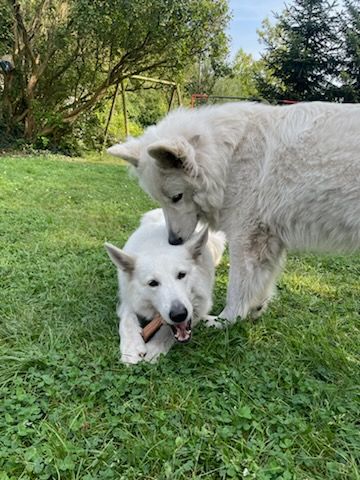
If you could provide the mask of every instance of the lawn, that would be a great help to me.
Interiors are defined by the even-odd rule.
[[[216,479],[299,480],[360,479],[360,322],[360,257],[291,256],[279,284],[279,295],[258,323],[243,322],[225,331],[197,328],[189,345],[177,345],[155,365],[143,364],[128,368],[119,363],[116,306],[116,273],[103,248],[104,240],[121,246],[138,223],[141,214],[155,205],[142,192],[120,163],[83,161],[51,156],[0,158],[0,480],[56,479],[67,480],[159,480]],[[218,270],[213,312],[218,313],[224,305],[228,262],[226,256]]]

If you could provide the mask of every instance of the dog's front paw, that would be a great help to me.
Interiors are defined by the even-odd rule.
[[[130,365],[131,364],[136,364],[142,361],[146,361],[146,352],[142,352],[137,354],[131,353],[122,353],[121,356],[121,361],[122,363]]]
[[[250,314],[249,315],[252,320],[256,320],[263,314],[267,307],[267,304],[268,303],[257,306],[257,307],[250,310]]]
[[[203,322],[206,327],[213,328],[222,329],[224,328],[226,324],[226,319],[225,321],[218,317],[216,316],[208,315],[204,318]]]
[[[225,308],[219,315],[217,319],[217,321],[222,323],[224,326],[228,326],[232,325],[236,322],[239,317],[239,316],[227,308],[225,306]]]
[[[125,364],[136,364],[142,361],[147,361],[147,351],[145,343],[144,345],[138,348],[127,349],[121,352],[121,362]]]

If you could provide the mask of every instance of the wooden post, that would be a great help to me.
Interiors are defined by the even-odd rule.
[[[180,88],[178,84],[176,84],[176,89],[178,101],[179,106],[182,106],[182,100]]]
[[[173,101],[174,92],[176,89],[177,98],[179,106],[182,106],[182,100],[180,88],[178,84],[176,82],[148,77],[140,75],[132,75],[131,78],[137,79],[139,80],[162,84],[165,85],[173,86],[173,90],[169,104],[169,110],[171,106]]]
[[[125,130],[125,134],[126,138],[129,134],[128,119],[126,100],[125,82],[123,79],[121,82],[121,91],[123,108],[124,124]]]
[[[170,111],[173,103],[174,95],[175,97],[176,87],[173,87],[171,91],[170,99],[169,101],[168,108],[168,112]]]
[[[112,100],[111,106],[105,128],[103,144],[102,149],[102,153],[104,151],[108,135],[108,131],[112,117],[114,111],[119,88],[121,82],[121,91],[125,136],[127,137],[129,134],[129,125],[127,108],[126,91],[126,79],[122,80],[117,82],[116,86]],[[151,77],[147,77],[138,75],[134,75],[130,77],[142,81],[148,81],[153,83],[164,84],[162,85],[172,86],[171,94],[170,99],[168,105],[168,110],[169,112],[174,102],[175,94],[176,94],[179,106],[182,106],[182,101],[180,88],[178,84],[174,82],[166,80],[156,79]]]
[[[176,86],[176,83],[172,81],[165,80],[148,77],[140,75],[132,75],[131,78],[138,79],[138,80],[147,81],[155,83],[160,83],[160,84]]]
[[[118,94],[119,86],[119,82],[117,82],[116,86],[112,100],[111,106],[108,117],[107,122],[105,128],[103,144],[102,149],[102,154],[103,152],[106,144],[109,126],[112,118],[113,112],[115,107],[116,99]]]

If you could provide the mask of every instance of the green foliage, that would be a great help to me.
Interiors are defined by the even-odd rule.
[[[0,5],[0,56],[8,54],[10,50],[13,37],[11,17],[11,12],[8,4],[1,2]]]
[[[188,96],[195,94],[212,94],[216,83],[221,77],[228,76],[231,72],[231,68],[226,61],[216,61],[216,58],[209,56],[207,57],[201,57],[188,68],[183,80],[184,85],[184,89]]]
[[[121,139],[124,140],[126,136],[125,129],[125,124],[122,103],[118,97],[114,112],[109,126],[107,142],[108,146],[117,142]],[[129,94],[127,104],[129,117],[128,122],[129,134],[132,136],[138,136],[142,133],[143,129],[138,120],[137,115],[139,114],[139,110],[136,106],[137,95],[133,95]],[[104,105],[102,109],[97,110],[96,115],[101,126],[102,135],[101,144],[102,146],[105,126],[107,121],[111,102],[109,101],[104,103]],[[133,100],[135,100],[135,104],[134,106]]]
[[[168,112],[168,103],[170,99],[171,87],[167,87],[143,89],[135,82],[131,82],[128,86],[126,101],[128,116],[128,122],[129,134],[132,136],[137,136],[141,134],[144,128],[155,123]],[[116,100],[115,106],[110,124],[108,129],[107,144],[110,145],[116,142],[120,139],[125,139],[125,125],[123,107],[121,95],[119,94]],[[99,139],[99,143],[92,148],[98,149],[103,145],[104,137],[104,130],[108,119],[112,98],[103,103],[102,108],[97,109],[96,113],[96,117],[101,128]],[[80,131],[82,127],[80,124]]]
[[[263,63],[261,60],[257,61],[249,54],[240,49],[235,58],[231,67],[231,74],[226,77],[223,77],[217,80],[213,89],[213,95],[232,96],[239,97],[245,99],[258,98],[259,94],[257,87],[256,80],[257,76],[263,71]]]
[[[342,79],[344,86],[344,93],[345,101],[356,102],[360,102],[360,0],[346,0],[345,3],[346,10],[342,18],[342,27],[345,40],[345,49],[343,62]]]
[[[167,93],[165,87],[155,89],[143,90],[136,91],[132,94],[128,94],[129,110],[129,119],[139,124],[143,129],[155,123],[167,113],[171,90],[167,86]],[[176,102],[174,102],[175,106]]]
[[[147,364],[127,368],[119,363],[116,306],[117,275],[103,248],[104,241],[111,241],[121,246],[137,225],[141,214],[154,206],[119,162],[106,158],[94,163],[52,156],[2,158],[0,166],[0,250],[0,480],[178,480],[199,479],[220,480],[241,479],[264,480],[359,480],[359,424],[360,373],[359,364],[359,278],[360,260],[358,256],[344,257],[291,256],[280,282],[279,294],[261,321],[240,323],[222,332],[198,326],[189,345],[177,345],[156,365]],[[224,304],[229,259],[226,254],[218,270],[214,299],[214,313],[220,312]]]
[[[187,82],[189,93],[204,93],[225,96],[264,99],[274,102],[284,99],[303,100],[358,101],[360,93],[360,5],[359,0],[346,0],[344,13],[337,8],[336,2],[325,0],[297,0],[287,6],[282,13],[276,15],[276,22],[273,26],[266,18],[262,24],[262,29],[258,32],[260,40],[265,46],[265,53],[262,59],[256,61],[244,51],[240,50],[232,65],[216,76],[209,61],[193,65]]]
[[[338,13],[335,9],[337,3],[326,0],[296,0],[280,14],[276,15],[277,23],[273,28],[268,22],[263,24],[263,31],[259,34],[266,48],[264,60],[274,77],[280,81],[284,89],[274,88],[272,95],[276,98],[288,98],[296,100],[330,100],[336,97],[336,79],[339,72],[340,26]],[[266,84],[260,84],[260,87],[269,88]],[[271,92],[266,91],[266,96]]]
[[[82,115],[93,110],[102,100],[107,98],[109,91],[119,80],[126,79],[135,74],[144,74],[175,79],[196,55],[212,53],[215,61],[217,55],[223,55],[226,48],[226,38],[224,32],[228,19],[226,0],[112,0],[104,2],[100,0],[35,0],[30,2],[23,0],[13,0],[11,9],[0,9],[0,25],[5,25],[10,17],[12,24],[11,43],[8,47],[14,58],[15,69],[10,88],[5,89],[0,99],[3,105],[4,119],[9,131],[14,131],[19,125],[23,127],[23,135],[32,142],[38,137],[51,136],[58,137],[70,130]]]

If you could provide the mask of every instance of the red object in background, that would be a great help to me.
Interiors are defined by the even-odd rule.
[[[279,102],[280,104],[284,104],[286,105],[298,103],[298,101],[294,100],[280,100]]]
[[[201,101],[201,103],[207,103],[207,101],[209,97],[207,94],[192,94],[191,97],[191,108],[194,108],[196,100],[196,99],[200,99]]]

